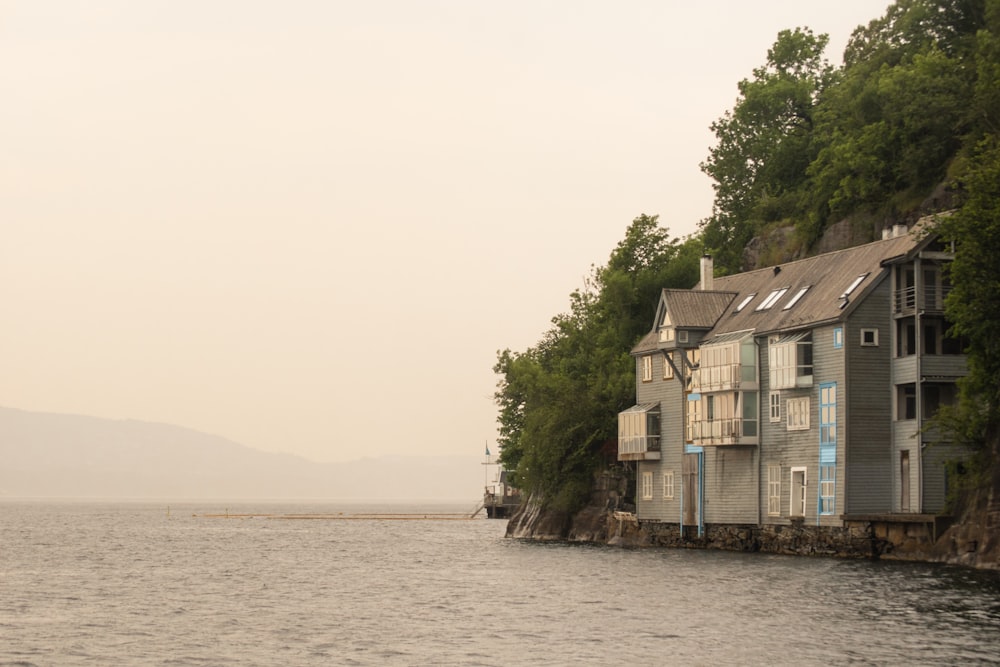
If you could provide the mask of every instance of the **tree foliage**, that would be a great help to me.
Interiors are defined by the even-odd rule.
[[[953,288],[946,301],[946,312],[954,327],[954,333],[963,336],[969,341],[967,353],[969,375],[961,381],[961,399],[948,424],[965,444],[981,455],[979,468],[1000,472],[1000,428],[1000,338],[997,334],[997,326],[1000,321],[1000,174],[1000,137],[993,135],[983,140],[961,174],[962,187],[967,196],[961,207],[938,226],[941,233],[955,243],[956,253],[950,271]],[[1000,478],[994,491],[1000,504]]]
[[[741,251],[756,230],[768,223],[787,216],[796,209],[805,170],[812,158],[811,139],[816,101],[831,80],[833,69],[822,56],[828,42],[827,35],[814,35],[809,29],[783,30],[768,53],[766,65],[753,70],[754,79],[745,79],[738,83],[740,97],[735,107],[710,126],[719,141],[700,168],[713,179],[716,196],[712,215],[703,226],[704,241],[722,266],[734,271],[738,268]]]
[[[711,126],[718,141],[701,167],[715,182],[716,196],[712,216],[703,222],[704,243],[726,273],[743,270],[741,253],[747,242],[774,224],[794,225],[803,243],[813,243],[831,223],[858,213],[878,217],[902,217],[934,207],[928,196],[947,179],[955,161],[966,157],[987,133],[996,131],[1000,94],[997,87],[998,48],[996,16],[998,0],[900,0],[888,8],[884,16],[856,29],[846,47],[843,66],[834,69],[821,57],[828,39],[804,29],[780,32],[764,67],[753,70],[754,78],[740,82],[738,103]]]
[[[570,295],[570,311],[552,318],[552,326],[536,345],[522,352],[500,350],[494,370],[500,377],[495,397],[499,410],[501,463],[514,472],[516,485],[538,491],[555,506],[570,511],[584,501],[591,485],[593,472],[599,465],[601,447],[616,437],[617,413],[633,403],[635,388],[635,364],[628,351],[650,328],[660,289],[670,286],[690,287],[696,280],[700,246],[696,240],[681,241],[671,238],[655,216],[642,215],[634,220],[604,266],[593,269],[585,285]]]

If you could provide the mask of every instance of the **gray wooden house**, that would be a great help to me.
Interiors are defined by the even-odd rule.
[[[637,362],[636,405],[619,414],[619,460],[635,464],[637,520],[681,525],[687,533],[703,534],[707,525],[800,524],[835,527],[874,516],[929,517],[942,511],[946,492],[945,461],[957,454],[949,445],[921,428],[940,406],[956,400],[955,381],[967,372],[960,342],[949,338],[942,308],[948,287],[942,268],[953,256],[934,236],[907,232],[906,227],[893,229],[883,240],[755,271],[713,279],[710,258],[703,258],[701,283],[695,290],[662,290],[653,328],[631,351]]]

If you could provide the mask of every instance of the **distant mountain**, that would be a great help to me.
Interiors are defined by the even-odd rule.
[[[323,464],[292,455],[263,452],[220,437],[172,425],[126,420],[111,420],[75,415],[40,413],[0,407],[0,497],[128,498],[185,499],[281,499],[304,498],[410,499],[468,500],[472,504],[482,496],[483,469],[476,457],[418,457],[365,458],[347,463]]]

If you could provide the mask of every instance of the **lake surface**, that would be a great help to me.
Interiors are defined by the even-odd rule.
[[[504,539],[505,521],[435,520],[235,518],[237,513],[356,515],[363,512],[447,513],[472,510],[472,505],[200,503],[167,504],[18,502],[0,502],[0,665],[837,665],[943,665],[1000,663],[1000,575],[955,568],[686,550],[634,550],[576,545],[530,543]]]

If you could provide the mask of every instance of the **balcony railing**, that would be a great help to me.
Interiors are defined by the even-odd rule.
[[[658,459],[660,451],[660,436],[654,435],[635,435],[631,436],[619,436],[618,446],[619,460],[641,460],[647,458]],[[647,454],[655,454],[651,456],[647,456]]]
[[[927,312],[943,312],[945,299],[952,289],[951,285],[936,285],[921,289],[919,295],[913,286],[897,290],[894,296],[894,313],[900,313],[910,312],[917,309]]]
[[[733,389],[739,388],[741,380],[741,364],[734,363],[714,366],[704,366],[693,371],[692,376],[691,390],[695,392],[706,392]]]
[[[746,422],[741,418],[729,418],[725,419],[703,420],[687,423],[687,440],[697,445],[755,444],[757,443],[756,426],[756,420]],[[745,429],[748,425],[751,435],[745,435]]]

